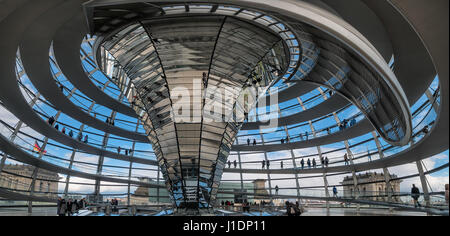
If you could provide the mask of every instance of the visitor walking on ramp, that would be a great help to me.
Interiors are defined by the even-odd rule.
[[[338,192],[336,186],[334,186],[333,189],[333,197],[338,198]]]
[[[417,209],[417,206],[421,207],[421,205],[418,200],[420,197],[420,191],[415,185],[415,184],[412,185],[411,194],[411,198],[412,196],[414,203],[414,205]]]

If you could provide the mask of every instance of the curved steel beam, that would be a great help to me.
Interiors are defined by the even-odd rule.
[[[62,28],[58,30],[53,38],[53,49],[57,63],[65,77],[78,89],[84,94],[99,104],[123,114],[134,118],[138,117],[132,108],[117,100],[108,95],[96,86],[86,74],[80,60],[80,47],[84,38],[87,34],[87,30],[84,26],[84,21],[81,9],[80,9],[77,15],[65,24]]]
[[[79,1],[68,1],[40,17],[29,25],[24,35],[20,46],[21,58],[25,69],[30,79],[38,90],[59,110],[85,124],[105,132],[128,138],[134,140],[144,142],[147,140],[145,135],[140,134],[107,124],[95,118],[84,112],[77,106],[70,101],[60,90],[52,78],[50,70],[50,64],[48,58],[48,54],[53,35],[55,34],[60,27],[63,27],[64,22],[69,21],[78,11],[79,7]],[[34,63],[38,61],[42,62],[40,64]]]

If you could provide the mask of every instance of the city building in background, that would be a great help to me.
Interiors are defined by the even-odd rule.
[[[261,199],[269,199],[267,196],[266,198],[245,194],[262,193],[268,196],[268,192],[265,188],[265,180],[256,180],[252,183],[244,183],[242,188],[241,183],[231,182],[222,182],[219,188],[219,193],[217,196],[218,200],[217,205],[227,201],[241,204],[245,201],[252,203],[259,203]],[[171,200],[169,194],[166,189],[139,187],[134,192],[131,197],[131,204],[142,205],[164,203],[171,203]],[[147,182],[155,184],[157,182],[148,178],[140,180]]]
[[[355,186],[353,180],[353,176],[346,176],[342,182],[344,193],[344,198],[353,198],[358,197],[362,199],[368,200],[379,201],[388,201],[388,196],[389,194],[393,195],[391,201],[396,202],[401,202],[399,194],[401,193],[400,189],[400,185],[403,180],[392,180],[398,177],[392,173],[389,177],[391,179],[390,184],[390,190],[388,191],[385,177],[383,173],[371,172],[363,174],[359,174],[356,176],[357,186]]]
[[[32,183],[32,179],[30,179],[37,167],[27,165],[9,164],[4,166],[3,170],[0,174],[0,188],[6,189],[10,191],[15,191],[21,193],[30,191],[29,187]],[[59,175],[56,173],[48,171],[44,169],[37,170],[36,181],[32,184],[34,184],[34,191],[37,196],[52,198],[56,198],[58,195],[58,182],[60,179]],[[12,203],[15,201],[10,201],[7,203]]]

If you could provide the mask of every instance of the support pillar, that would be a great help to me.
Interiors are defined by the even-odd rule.
[[[267,156],[267,152],[264,152],[264,156],[266,163],[266,167],[268,171],[267,176],[268,176],[269,186],[269,193],[270,201],[273,202],[272,191],[272,187],[270,173],[270,167],[267,166],[268,159]],[[262,134],[260,134],[261,139],[263,144],[265,143],[264,138]]]
[[[158,164],[157,180],[157,183],[159,186],[160,182],[160,170],[161,172],[160,167]],[[160,200],[160,187],[157,187],[157,201],[159,204]]]
[[[67,198],[68,194],[69,183],[70,179],[70,175],[67,175],[66,177],[64,193],[64,198]],[[76,150],[73,150],[73,151],[70,158],[69,167],[68,165],[69,170],[71,170],[73,166],[73,163],[76,152]]]
[[[133,159],[135,151],[136,141],[133,141],[132,144],[132,149],[131,147],[132,153],[129,153],[130,157],[129,163],[130,161],[129,170],[128,180],[127,193],[127,206],[131,205],[130,204],[130,200],[131,194],[130,189],[131,191],[131,186],[130,182],[131,182],[132,169],[133,163]],[[139,128],[140,120],[138,120],[136,126],[135,132],[138,132]]]
[[[240,154],[240,151],[237,151],[238,162],[240,171],[240,178],[241,192],[244,192],[244,184],[243,179],[242,166],[242,162]],[[239,141],[236,137],[236,144],[239,145]]]
[[[328,184],[327,175],[325,171],[324,170],[323,175],[324,186],[325,194],[327,199],[326,202],[326,207],[328,211],[330,208],[330,204],[328,199],[330,198],[330,194],[328,188]]]
[[[424,196],[424,200],[427,207],[431,206],[430,205],[430,197],[427,183],[426,178],[426,177],[424,174],[423,165],[422,161],[416,161],[416,164],[418,169],[420,180],[421,181],[422,189]]]
[[[426,95],[430,103],[433,104],[433,108],[437,115],[438,113],[439,115],[439,104],[437,102],[433,102],[435,101],[435,97],[434,96],[430,90],[431,89],[427,89],[425,92]]]
[[[392,189],[390,182],[390,174],[389,170],[385,167],[384,166],[383,171],[385,179],[386,186],[386,190],[385,194],[388,196],[388,200],[389,202],[393,202],[392,197],[393,194]],[[380,143],[377,135],[375,131],[372,131],[372,135],[376,144],[378,151],[380,160],[384,158],[384,154]],[[389,209],[392,210],[392,208]]]

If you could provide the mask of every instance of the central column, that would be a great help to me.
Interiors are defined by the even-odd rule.
[[[146,20],[126,28],[103,44],[104,69],[115,75],[112,79],[123,90],[128,88],[122,85],[131,79],[131,90],[127,96],[134,109],[141,118],[153,148],[172,200],[179,214],[194,214],[208,212],[215,203],[224,167],[236,136],[249,112],[255,105],[259,97],[262,96],[286,67],[286,56],[282,40],[272,32],[240,20],[221,16],[185,16]]]

